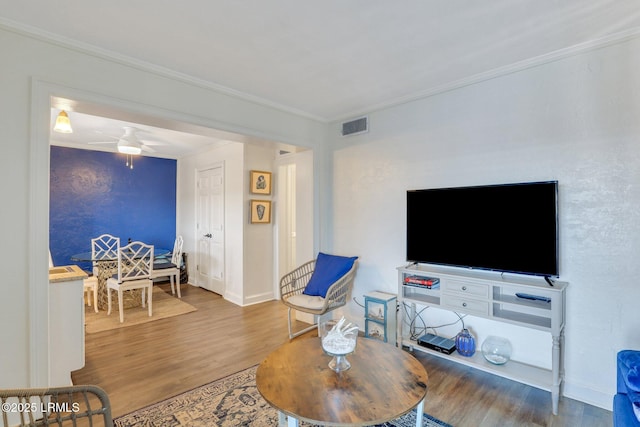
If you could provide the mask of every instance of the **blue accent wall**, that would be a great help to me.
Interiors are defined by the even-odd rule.
[[[90,240],[106,232],[121,238],[121,245],[126,245],[129,238],[133,241],[139,240],[159,248],[172,249],[176,235],[176,186],[177,160],[138,156],[134,157],[134,169],[125,166],[126,156],[122,154],[51,146],[50,163],[50,248],[55,265],[77,264],[88,270],[91,264],[72,262],[70,258],[73,254],[90,251]]]

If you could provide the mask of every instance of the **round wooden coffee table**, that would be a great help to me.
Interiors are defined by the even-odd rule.
[[[298,420],[329,426],[362,426],[383,423],[397,418],[416,408],[417,412],[416,426],[421,427],[424,401],[427,390],[427,374],[421,363],[410,354],[393,346],[379,341],[360,337],[355,352],[347,357],[352,368],[338,374],[327,366],[332,357],[323,352],[319,338],[300,338],[285,344],[273,352],[259,365],[256,375],[256,385],[263,398],[279,411],[281,426],[288,416],[288,426],[298,426]]]

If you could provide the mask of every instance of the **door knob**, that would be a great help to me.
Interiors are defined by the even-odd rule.
[[[204,237],[211,238],[212,236],[212,234],[210,233],[206,234],[205,233]]]

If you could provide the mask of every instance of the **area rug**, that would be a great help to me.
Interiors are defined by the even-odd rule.
[[[134,307],[125,309],[124,314],[124,322],[120,323],[117,303],[114,299],[111,315],[107,315],[107,310],[101,310],[96,314],[94,308],[85,305],[85,325],[87,333],[94,333],[151,322],[161,319],[180,315],[195,311],[197,309],[191,305],[164,291],[156,285],[153,289],[152,310],[152,316],[148,317],[148,308]]]
[[[151,427],[170,426],[209,427],[214,426],[227,427],[236,426],[269,427],[278,426],[278,412],[262,398],[256,387],[255,378],[257,366],[250,368],[152,405],[115,419],[114,422],[116,427]],[[397,419],[378,426],[399,427],[414,427],[416,414],[415,410]],[[450,425],[424,413],[423,427],[451,427]],[[306,423],[299,423],[303,426],[310,426]]]

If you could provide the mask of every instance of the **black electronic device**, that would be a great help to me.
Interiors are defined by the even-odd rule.
[[[558,277],[558,181],[546,181],[480,186],[426,189],[407,191],[406,257],[408,262],[413,262],[544,276]]]
[[[516,297],[523,299],[526,299],[536,301],[542,301],[547,303],[551,303],[551,298],[543,296],[536,295],[524,293],[515,293]]]
[[[424,347],[429,348],[442,353],[447,354],[451,354],[456,350],[456,346],[455,341],[447,338],[441,337],[428,333],[417,339],[418,344]]]

